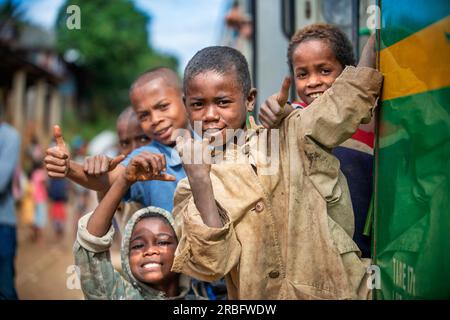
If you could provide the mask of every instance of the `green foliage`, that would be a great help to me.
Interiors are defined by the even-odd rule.
[[[23,9],[21,9],[19,4],[11,0],[8,0],[1,4],[0,5],[0,26],[1,26],[11,21],[22,21],[24,17],[24,13]]]
[[[17,2],[16,4],[13,0],[8,0],[1,4],[0,5],[0,34],[3,34],[3,29],[9,27],[16,28],[20,28],[22,24],[26,22],[26,20],[24,17],[24,11]]]
[[[114,110],[116,114],[128,104],[128,89],[133,80],[140,74],[148,69],[158,66],[166,66],[176,69],[177,61],[174,57],[164,56],[154,51],[148,44],[149,37],[147,31],[147,24],[151,18],[138,10],[131,1],[125,0],[106,1],[102,0],[66,0],[59,12],[56,24],[57,42],[57,50],[63,54],[70,49],[76,49],[81,55],[76,62],[87,74],[87,83],[84,94],[90,101],[95,100],[91,108],[95,115],[91,119],[98,118],[100,109]],[[75,29],[71,30],[67,28],[66,22],[70,15],[66,13],[67,7],[73,4],[79,6],[81,13],[81,29]]]

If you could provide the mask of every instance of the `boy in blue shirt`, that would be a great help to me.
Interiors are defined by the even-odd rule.
[[[174,136],[178,129],[188,129],[188,120],[182,97],[181,85],[176,73],[167,68],[157,68],[146,72],[137,78],[130,88],[130,97],[133,109],[136,114],[142,129],[147,136],[152,139],[151,143],[136,149],[128,155],[126,159],[119,165],[115,166],[124,156],[109,160],[105,167],[114,169],[102,175],[88,175],[88,169],[70,159],[70,154],[64,142],[59,127],[55,128],[55,137],[57,141],[57,146],[47,150],[47,155],[45,159],[46,167],[50,177],[66,177],[88,188],[105,193],[132,159],[136,158],[135,165],[139,166],[143,159],[148,158],[148,153],[158,154],[159,162],[153,164],[153,168],[159,172],[164,169],[164,174],[158,175],[157,180],[136,182],[124,198],[138,202],[143,206],[157,206],[171,212],[173,204],[173,196],[178,181],[186,176],[177,153],[172,151],[175,143]]]

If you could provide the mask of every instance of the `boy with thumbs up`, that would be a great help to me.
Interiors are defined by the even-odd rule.
[[[287,99],[275,99],[277,95],[270,96],[261,106],[259,113],[259,119],[265,128],[278,128],[281,122],[285,118],[296,108],[305,109],[314,101],[321,98],[322,93],[328,90],[343,71],[347,65],[355,66],[352,46],[345,34],[338,27],[320,23],[307,26],[298,30],[291,40],[288,47],[288,61],[292,72],[295,76],[295,86],[297,94],[301,101],[286,105]],[[373,162],[373,120],[367,124],[363,122],[354,134],[340,145],[332,149],[332,153],[340,161],[340,169],[347,180],[351,196],[355,223],[353,238],[361,250],[363,257],[370,258],[371,239],[364,232],[372,196]],[[374,35],[368,41],[371,45],[365,47],[365,53],[361,57],[367,57],[370,52],[374,53]],[[360,60],[360,66],[366,62]],[[280,111],[283,105],[284,111]],[[287,86],[285,91],[287,95]]]
[[[135,80],[130,89],[130,97],[133,109],[142,130],[153,141],[139,148],[129,154],[125,160],[120,156],[106,161],[98,158],[84,166],[70,160],[70,155],[64,145],[59,128],[55,128],[55,139],[59,139],[60,143],[56,147],[47,150],[46,167],[49,175],[53,177],[67,177],[77,183],[90,189],[104,193],[108,190],[117,177],[122,173],[133,158],[146,151],[156,155],[157,163],[152,163],[153,168],[160,170],[166,169],[165,173],[160,174],[159,179],[134,183],[125,197],[127,201],[132,200],[144,207],[152,205],[171,211],[173,204],[173,196],[178,180],[186,176],[178,157],[173,157],[174,136],[179,129],[183,130],[188,128],[187,114],[182,99],[181,85],[177,76],[172,70],[165,68],[157,68],[144,73]],[[176,181],[167,182],[164,178],[167,173],[176,177]]]
[[[206,141],[180,138],[178,147],[188,179],[179,181],[175,196],[173,214],[182,231],[172,270],[205,281],[212,281],[225,276],[229,299],[366,299],[369,293],[366,285],[368,261],[359,258],[360,251],[350,236],[351,231],[341,226],[353,226],[347,220],[354,216],[345,177],[339,172],[339,162],[330,154],[330,149],[348,138],[356,129],[359,123],[370,118],[372,108],[381,88],[382,76],[373,68],[347,68],[327,92],[323,93],[319,103],[312,103],[308,109],[291,112],[280,124],[278,141],[274,145],[272,137],[268,139],[266,130],[247,131],[245,139],[230,140],[225,137],[228,129],[245,130],[245,114],[247,109],[253,107],[256,91],[251,88],[248,67],[244,57],[234,49],[223,47],[209,47],[198,52],[187,65],[184,76],[185,102],[192,121],[202,121],[202,132],[214,140],[219,139],[225,143],[219,158],[215,152],[204,157],[202,163],[189,162],[191,153],[204,153]],[[278,107],[271,117],[285,113],[290,80],[285,80],[279,93],[269,98]],[[273,154],[279,154],[279,164],[273,174],[264,174],[265,165]],[[233,161],[244,153],[248,162]],[[266,148],[265,154],[258,148],[262,143]]]

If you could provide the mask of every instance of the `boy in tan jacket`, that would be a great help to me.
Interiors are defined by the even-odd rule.
[[[369,262],[359,259],[360,251],[351,238],[353,231],[353,212],[346,181],[339,169],[339,163],[330,150],[350,137],[360,123],[369,120],[381,87],[382,75],[373,69],[375,54],[370,46],[365,48],[358,67],[347,67],[331,87],[305,110],[295,110],[281,122],[279,131],[245,130],[246,111],[252,110],[257,90],[251,88],[248,67],[244,57],[234,49],[223,47],[209,47],[198,52],[189,62],[184,75],[185,102],[192,123],[202,121],[202,133],[207,139],[177,138],[177,146],[183,161],[187,177],[178,184],[174,200],[174,215],[182,232],[172,270],[206,281],[213,281],[225,276],[229,299],[356,299],[367,298],[366,271]],[[277,116],[282,120],[290,83],[287,78],[275,100],[280,107]],[[192,161],[192,155],[201,153],[202,162]],[[226,134],[228,129],[239,130],[232,135]],[[267,171],[267,163],[277,164]],[[211,153],[211,144],[216,147]]]

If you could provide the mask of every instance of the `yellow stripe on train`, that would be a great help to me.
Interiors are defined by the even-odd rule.
[[[390,46],[384,49],[380,53],[380,70],[384,73],[383,100],[388,100],[404,96],[416,94],[426,91],[440,88],[450,86],[450,15],[433,24]]]

